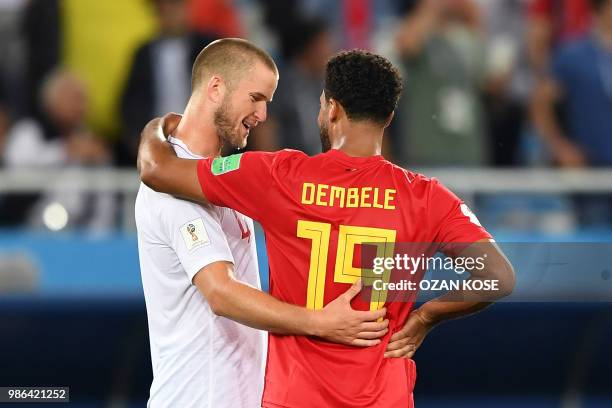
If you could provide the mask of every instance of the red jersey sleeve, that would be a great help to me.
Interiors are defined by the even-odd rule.
[[[461,201],[456,195],[442,185],[436,180],[432,178],[429,199],[429,218],[434,236],[433,242],[442,244],[440,249],[444,252],[446,244],[459,243],[472,243],[484,239],[489,239],[493,237],[481,226],[479,221],[466,204]]]
[[[265,209],[265,198],[273,183],[272,172],[276,153],[260,152],[247,152],[224,157],[200,159],[198,163],[198,179],[203,192],[208,201],[214,205],[232,208],[247,216],[260,222]]]

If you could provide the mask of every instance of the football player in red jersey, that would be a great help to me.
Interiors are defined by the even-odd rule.
[[[389,125],[401,91],[401,80],[395,67],[383,57],[360,50],[338,53],[328,62],[319,118],[324,153],[310,157],[299,151],[285,150],[273,153],[248,152],[223,158],[203,159],[196,163],[176,157],[161,135],[163,123],[159,120],[151,121],[143,132],[138,164],[143,182],[156,190],[193,200],[234,208],[260,222],[265,232],[270,269],[270,293],[283,301],[316,309],[330,302],[359,277],[351,261],[359,244],[374,242],[385,243],[438,243],[436,249],[454,256],[478,256],[484,258],[484,268],[471,270],[471,280],[496,279],[499,283],[498,291],[481,296],[467,289],[451,292],[412,311],[413,302],[386,302],[390,332],[379,346],[362,349],[328,343],[309,337],[270,335],[263,402],[263,407],[412,407],[412,391],[416,374],[413,360],[384,357],[411,357],[433,326],[445,320],[466,315],[484,308],[492,301],[510,293],[514,285],[514,273],[510,264],[464,203],[436,180],[403,169],[385,160],[380,154],[384,129]],[[353,308],[364,309],[382,307],[382,302],[354,299]]]

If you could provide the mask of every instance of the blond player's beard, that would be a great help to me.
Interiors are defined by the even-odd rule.
[[[227,141],[233,148],[240,149],[244,147],[244,140],[236,130],[231,118],[232,116],[229,110],[229,104],[226,97],[219,108],[214,112],[214,122],[216,129],[216,133],[220,140],[222,147]]]

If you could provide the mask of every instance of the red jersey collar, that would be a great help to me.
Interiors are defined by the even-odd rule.
[[[371,163],[377,162],[385,160],[382,155],[377,155],[366,157],[356,157],[350,156],[340,150],[336,149],[331,149],[324,154],[335,159],[336,160],[344,163],[356,165],[357,164],[361,165]]]

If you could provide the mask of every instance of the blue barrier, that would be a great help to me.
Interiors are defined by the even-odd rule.
[[[92,295],[127,296],[143,296],[138,261],[137,241],[134,234],[113,234],[97,236],[91,236],[79,233],[36,233],[21,231],[0,231],[0,257],[21,254],[30,257],[39,270],[39,286],[36,292],[45,295],[58,295],[75,296],[87,294]],[[612,230],[603,229],[592,231],[581,231],[570,235],[560,236],[531,233],[518,233],[510,231],[500,231],[494,234],[499,242],[612,242]],[[268,289],[268,266],[263,233],[260,228],[256,228],[256,235],[262,287]]]

